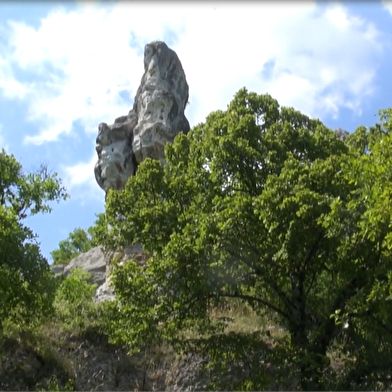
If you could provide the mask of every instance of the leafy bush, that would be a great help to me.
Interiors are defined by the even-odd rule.
[[[93,300],[97,285],[89,283],[90,276],[87,272],[80,269],[74,269],[70,275],[68,276],[60,283],[56,293],[54,304],[56,312],[57,318],[61,321],[71,330],[81,330],[85,328],[91,318],[91,314],[94,310],[95,305]]]
[[[53,250],[51,253],[54,265],[61,264],[67,264],[74,258],[80,254],[89,251],[91,248],[99,245],[98,238],[100,231],[102,231],[101,227],[104,222],[104,214],[96,214],[96,218],[95,224],[86,230],[79,228],[74,229],[69,235],[67,239],[60,241],[58,249]]]
[[[75,390],[73,382],[70,378],[64,387],[60,386],[56,376],[52,376],[47,383],[46,387],[39,389],[40,392],[51,391],[73,391]]]
[[[47,167],[43,165],[33,173],[25,174],[20,163],[11,154],[10,156],[3,149],[0,153],[0,331],[5,320],[16,317],[25,323],[40,316],[45,317],[50,313],[55,289],[54,280],[49,268],[47,261],[41,254],[36,234],[23,223],[27,217],[40,213],[50,213],[52,209],[48,202],[61,200],[68,197],[56,173],[50,173]]]

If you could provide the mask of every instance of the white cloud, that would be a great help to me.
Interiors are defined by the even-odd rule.
[[[392,1],[388,0],[390,1],[386,0],[382,0],[382,2],[384,6],[384,8],[388,10],[392,16]]]
[[[317,12],[315,5],[311,3],[275,4],[252,4],[252,10],[244,6],[217,6],[217,18],[200,18],[203,28],[197,28],[199,22],[193,13],[186,22],[187,32],[175,49],[181,53],[180,57],[188,76],[191,92],[190,103],[194,96],[202,102],[190,116],[195,123],[201,121],[208,112],[218,107],[223,109],[237,89],[244,86],[259,93],[270,92],[281,104],[293,106],[313,116],[322,117],[328,113],[336,116],[340,107],[348,107],[359,113],[362,104],[372,91],[372,83],[377,63],[377,58],[382,50],[375,27],[359,18],[351,16],[342,5],[330,5],[324,13]],[[260,77],[261,67],[269,60],[275,60],[275,65],[269,77]],[[214,28],[220,30],[218,35],[213,34]],[[346,25],[342,31],[342,19]],[[332,100],[336,103],[332,106],[328,103]],[[201,59],[195,64],[196,57]]]
[[[93,199],[103,201],[105,193],[96,183],[94,173],[94,167],[97,160],[95,149],[94,152],[88,161],[82,161],[70,166],[60,165],[61,169],[61,177],[63,180],[68,192],[74,197],[84,200]]]
[[[119,91],[126,90],[134,96],[143,72],[142,49],[147,42],[158,39],[167,40],[174,35],[174,43],[170,46],[177,52],[185,70],[190,89],[190,105],[186,112],[192,126],[201,121],[213,110],[224,109],[238,89],[244,86],[259,93],[269,92],[282,105],[292,106],[312,116],[321,117],[330,114],[337,117],[341,108],[349,108],[359,115],[364,104],[373,91],[373,79],[382,49],[379,34],[375,26],[367,21],[349,14],[347,8],[339,4],[330,4],[320,11],[313,2],[295,3],[203,3],[160,3],[150,4],[123,2],[110,7],[88,4],[75,11],[67,12],[60,8],[50,13],[37,29],[20,22],[10,22],[8,31],[9,45],[0,63],[0,87],[7,96],[27,100],[29,107],[29,119],[41,125],[39,134],[25,136],[25,142],[38,144],[56,140],[60,134],[71,134],[73,121],[79,120],[87,133],[94,137],[100,122],[113,122],[115,118],[127,113],[131,107],[119,97]],[[96,159],[95,155],[88,163],[79,163],[68,170],[72,186],[79,186],[87,181],[94,181],[92,169]],[[40,77],[26,82],[19,78],[17,67]],[[275,62],[268,75],[262,75],[263,65],[270,61]],[[129,46],[132,34],[135,42]]]

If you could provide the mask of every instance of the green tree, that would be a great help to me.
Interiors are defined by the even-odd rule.
[[[0,155],[0,328],[11,313],[14,320],[18,317],[26,322],[30,317],[45,313],[50,310],[55,288],[54,280],[50,272],[47,260],[41,255],[37,238],[33,231],[23,223],[24,218],[40,213],[50,213],[52,209],[48,202],[66,199],[67,195],[56,173],[50,173],[44,164],[36,172],[28,174],[24,173],[20,164],[13,155],[7,154],[3,149]]]
[[[59,248],[52,251],[51,256],[53,260],[53,264],[68,264],[72,259],[76,257],[80,254],[89,251],[93,247],[99,245],[97,238],[100,228],[103,224],[104,214],[96,214],[97,220],[96,218],[95,224],[86,230],[79,228],[74,229],[74,231],[70,233],[67,239],[60,241]]]
[[[71,274],[64,279],[60,284],[57,290],[54,304],[58,318],[67,325],[72,330],[76,328],[84,328],[89,320],[90,315],[94,308],[94,302],[93,300],[97,285],[89,283],[90,275],[85,271],[78,269],[74,269]]]
[[[89,227],[87,231],[90,236],[91,241],[91,245],[94,247],[100,245],[99,241],[103,228],[106,227],[105,219],[105,215],[104,213],[100,213],[98,214],[94,214],[96,215],[96,219],[93,226]]]
[[[369,128],[360,127],[349,137],[348,142],[353,148],[354,153],[346,174],[349,181],[356,186],[350,201],[345,207],[341,204],[337,204],[329,224],[333,231],[346,214],[350,214],[356,225],[350,237],[346,237],[341,246],[350,252],[350,248],[363,253],[362,258],[357,258],[357,269],[362,272],[361,282],[357,281],[355,285],[357,293],[337,317],[349,323],[351,327],[345,331],[346,352],[350,351],[355,359],[355,364],[348,367],[348,374],[342,387],[355,389],[356,385],[369,389],[374,388],[376,383],[384,389],[390,388],[390,377],[392,345],[392,276],[391,271],[392,229],[391,225],[392,207],[391,195],[392,189],[392,119],[391,121],[392,109],[380,110],[380,122]]]
[[[52,251],[51,254],[53,260],[53,264],[67,264],[74,258],[80,254],[86,252],[92,248],[91,238],[89,236],[88,232],[81,228],[77,228],[69,234],[67,239],[60,241],[59,248]]]
[[[201,334],[210,333],[210,348],[225,326],[211,319],[209,310],[229,297],[244,301],[261,314],[267,314],[288,331],[289,340],[278,342],[288,362],[294,365],[292,377],[298,377],[303,390],[323,389],[330,382],[329,351],[337,343],[353,357],[361,358],[341,380],[341,384],[367,369],[373,371],[364,382],[374,382],[392,364],[390,359],[381,366],[383,359],[391,355],[391,333],[387,331],[391,311],[388,307],[390,296],[390,222],[391,210],[389,197],[391,168],[390,111],[382,112],[381,123],[368,130],[361,127],[344,142],[318,120],[311,119],[291,108],[281,107],[270,95],[258,95],[241,89],[226,110],[213,112],[187,135],[177,135],[174,144],[165,146],[166,166],[147,158],[139,167],[137,175],[130,178],[124,191],[110,191],[107,199],[105,224],[101,232],[100,242],[113,250],[139,241],[151,258],[145,268],[132,261],[113,270],[119,315],[113,322],[116,330],[114,338],[136,348],[147,341],[166,339],[183,345],[181,332],[191,329]],[[382,332],[384,337],[379,352],[373,348]],[[248,388],[258,389],[264,386],[251,381]]]

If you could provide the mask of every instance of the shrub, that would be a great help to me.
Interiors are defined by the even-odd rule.
[[[80,269],[74,269],[71,274],[60,283],[56,293],[54,304],[57,318],[65,324],[70,330],[79,329],[79,331],[85,328],[92,313],[95,305],[93,299],[97,285],[89,283],[90,276],[87,272]]]

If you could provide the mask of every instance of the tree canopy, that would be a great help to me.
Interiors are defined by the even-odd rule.
[[[52,251],[51,254],[53,260],[53,264],[67,264],[74,258],[80,254],[86,252],[91,249],[92,245],[88,233],[84,229],[80,228],[75,228],[69,235],[67,239],[60,241],[59,248]]]
[[[114,270],[114,283],[117,295],[118,317],[114,322],[114,338],[135,348],[147,341],[166,339],[184,346],[183,332],[190,329],[210,337],[210,346],[219,339],[225,321],[217,322],[210,317],[210,309],[228,298],[243,301],[260,314],[265,314],[288,331],[288,340],[275,343],[296,368],[302,390],[324,389],[329,381],[329,350],[337,342],[350,359],[347,363],[347,378],[340,381],[344,389],[386,380],[386,370],[392,366],[391,260],[392,238],[391,228],[392,124],[390,109],[380,112],[380,122],[369,129],[361,126],[344,141],[318,120],[310,118],[291,108],[282,107],[269,95],[258,95],[241,88],[225,111],[213,112],[187,135],[179,134],[172,145],[165,146],[166,163],[163,168],[158,161],[147,159],[139,166],[137,174],[129,179],[124,191],[110,191],[107,199],[105,219],[101,221],[100,241],[114,250],[139,241],[151,257],[144,267],[132,261]],[[261,384],[251,383],[249,389],[259,389]]]
[[[97,220],[96,218],[95,224],[86,230],[81,228],[77,228],[72,231],[69,235],[67,239],[60,241],[58,249],[56,249],[51,252],[51,256],[53,260],[53,264],[68,264],[72,259],[76,257],[80,254],[89,251],[93,247],[98,245],[96,231],[99,230],[100,224],[105,214],[96,214]]]
[[[11,155],[2,150],[0,154],[0,329],[4,320],[12,314],[14,317],[19,316],[26,321],[32,316],[49,311],[53,300],[54,284],[47,261],[41,254],[35,233],[23,223],[25,218],[39,213],[49,213],[52,209],[49,202],[58,201],[68,197],[56,174],[49,171],[45,164],[33,173],[25,174],[20,163]]]

